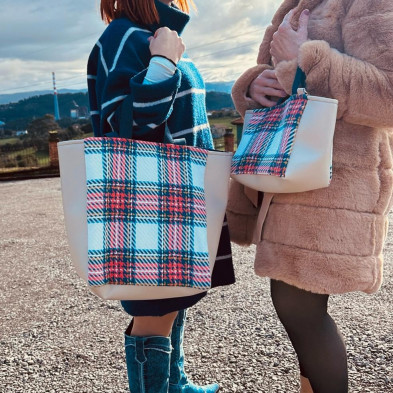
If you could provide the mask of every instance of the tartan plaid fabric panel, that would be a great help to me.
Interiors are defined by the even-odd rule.
[[[179,286],[206,289],[210,287],[210,269],[208,252],[204,177],[208,151],[198,148],[121,139],[103,138],[87,138],[84,143],[87,181],[87,205],[89,261],[88,275],[89,285],[122,284],[161,286]]]
[[[297,131],[301,118],[307,103],[307,95],[293,95],[285,103],[276,106],[272,108],[255,110],[243,135],[239,147],[233,157],[231,169],[231,174],[258,174],[271,175],[281,177],[285,177],[286,169],[289,161]]]

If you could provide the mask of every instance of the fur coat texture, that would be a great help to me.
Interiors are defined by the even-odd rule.
[[[393,0],[285,0],[279,8],[266,32],[261,44],[256,66],[246,71],[235,83],[232,93],[236,107],[243,116],[245,110],[259,106],[246,95],[250,84],[265,68],[271,68],[270,42],[287,12],[296,7],[294,29],[302,11],[307,8],[311,13],[308,27],[309,40],[300,47],[298,58],[289,62],[281,62],[275,67],[281,86],[290,94],[296,68],[300,66],[307,76],[307,89],[310,94],[339,99],[339,104],[334,143],[332,183],[328,188],[293,194],[274,194],[264,225],[262,239],[257,245],[255,264],[256,274],[278,280],[315,293],[330,294],[358,291],[372,293],[378,290],[382,282],[383,246],[387,233],[387,215],[392,203],[393,177]],[[232,181],[228,211],[228,220],[232,239],[239,244],[250,244],[258,211],[244,194],[243,186]]]

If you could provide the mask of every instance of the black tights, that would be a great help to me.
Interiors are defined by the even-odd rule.
[[[347,356],[343,339],[335,323],[327,311],[327,307],[329,295],[316,294],[302,290],[279,281],[271,280],[271,292],[273,303],[279,318],[286,330],[298,357],[301,374],[310,380],[314,393],[348,393],[348,386]]]

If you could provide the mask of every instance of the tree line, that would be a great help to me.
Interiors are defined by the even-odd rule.
[[[0,120],[6,123],[5,128],[8,130],[25,130],[34,119],[42,117],[49,113],[53,113],[54,109],[54,98],[52,94],[48,94],[44,95],[36,96],[21,100],[16,103],[12,103],[0,105]],[[69,93],[67,94],[59,94],[58,98],[60,110],[60,117],[67,121],[70,117],[71,109],[75,109],[75,103],[79,106],[83,106],[88,107],[88,98],[87,93]],[[63,120],[61,120],[59,125],[63,126]]]
[[[29,124],[35,119],[40,118],[49,113],[53,113],[54,103],[54,99],[52,94],[31,97],[15,103],[0,105],[0,120],[6,123],[5,130],[23,130],[27,129]],[[58,98],[60,110],[60,116],[62,119],[58,122],[61,128],[70,126],[70,110],[75,108],[75,103],[82,108],[82,106],[89,107],[87,93],[68,93],[66,94],[59,94]],[[208,111],[217,110],[224,108],[234,108],[230,94],[218,92],[208,92],[206,96],[206,103]]]

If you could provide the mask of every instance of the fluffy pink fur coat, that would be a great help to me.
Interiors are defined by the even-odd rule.
[[[278,79],[289,94],[298,63],[307,76],[307,88],[310,94],[336,98],[339,104],[334,144],[333,177],[330,187],[309,192],[293,194],[275,194],[264,225],[262,240],[257,246],[255,268],[256,274],[279,280],[316,293],[329,294],[353,291],[376,292],[382,283],[383,245],[387,232],[387,215],[391,206],[393,185],[392,159],[393,135],[393,0],[285,0],[277,12],[262,41],[256,66],[248,70],[237,80],[232,93],[235,104],[240,113],[258,106],[246,94],[252,80],[267,68],[272,68],[269,49],[272,36],[288,11],[296,7],[296,21],[303,9],[310,8],[309,40],[301,46],[298,58],[291,62],[280,62],[276,68]],[[249,244],[258,212],[244,194],[242,186],[233,182],[231,187],[228,218],[232,239],[239,244]]]

